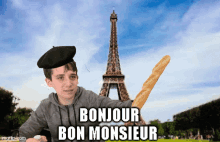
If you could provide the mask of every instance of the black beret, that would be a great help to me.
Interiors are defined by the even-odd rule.
[[[74,61],[73,58],[75,56],[76,50],[75,46],[56,46],[58,47],[54,47],[49,50],[38,60],[37,64],[39,68],[49,69],[54,68],[56,68],[64,65],[70,62]]]

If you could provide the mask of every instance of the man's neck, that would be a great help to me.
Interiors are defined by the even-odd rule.
[[[70,99],[66,99],[60,98],[58,95],[58,100],[60,105],[68,105],[72,104],[75,96],[74,94],[74,97]]]

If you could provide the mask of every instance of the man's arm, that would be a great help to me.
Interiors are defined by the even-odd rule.
[[[98,108],[106,107],[107,108],[120,108],[131,107],[132,105],[133,100],[129,100],[122,102],[119,100],[113,100],[108,97],[100,96],[91,91],[90,95],[89,99],[90,97],[89,101],[93,103],[91,104],[93,104]]]
[[[93,108],[95,104],[96,109],[97,108],[131,108],[132,106],[133,100],[129,100],[122,102],[119,100],[112,100],[108,97],[100,96],[91,91],[89,99],[90,103],[93,104]],[[138,123],[135,123],[135,124],[132,122],[126,122],[125,125],[129,126],[134,125],[138,125]],[[141,117],[140,119],[142,119]]]
[[[35,112],[33,112],[26,122],[19,128],[19,137],[26,137],[26,139],[31,138],[35,137],[34,136],[39,134],[44,127],[47,127],[47,124],[43,109],[42,110],[43,106],[42,101],[41,103],[38,107]]]

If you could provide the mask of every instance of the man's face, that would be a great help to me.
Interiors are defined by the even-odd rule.
[[[52,82],[50,79],[46,78],[45,80],[47,83],[49,87],[53,87],[56,91],[58,96],[59,97],[63,99],[68,99],[66,100],[73,98],[76,92],[78,87],[77,88],[78,82],[78,78],[75,71],[74,72],[71,70],[67,70],[66,71],[65,66],[60,66],[62,67],[54,68],[52,71]]]

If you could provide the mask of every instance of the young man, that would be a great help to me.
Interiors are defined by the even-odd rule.
[[[36,110],[23,125],[19,128],[19,137],[26,137],[27,142],[32,141],[32,142],[37,141],[39,142],[39,140],[33,138],[34,136],[39,134],[43,128],[49,128],[52,138],[54,142],[58,141],[58,126],[65,126],[66,128],[70,126],[85,126],[85,141],[89,141],[88,138],[88,126],[95,126],[99,125],[99,122],[89,122],[91,121],[83,122],[79,122],[79,109],[83,107],[88,109],[93,108],[103,108],[101,107],[110,108],[114,108],[131,107],[132,103],[132,100],[122,102],[118,100],[112,100],[108,97],[100,96],[91,91],[90,91],[78,86],[78,80],[77,69],[76,64],[73,58],[76,52],[75,46],[65,46],[61,47],[53,47],[42,56],[39,60],[37,64],[39,68],[43,68],[46,77],[45,81],[49,87],[53,87],[56,91],[56,93],[51,93],[48,98],[43,100]],[[43,136],[41,140],[47,140]],[[67,139],[66,141],[71,141]]]

